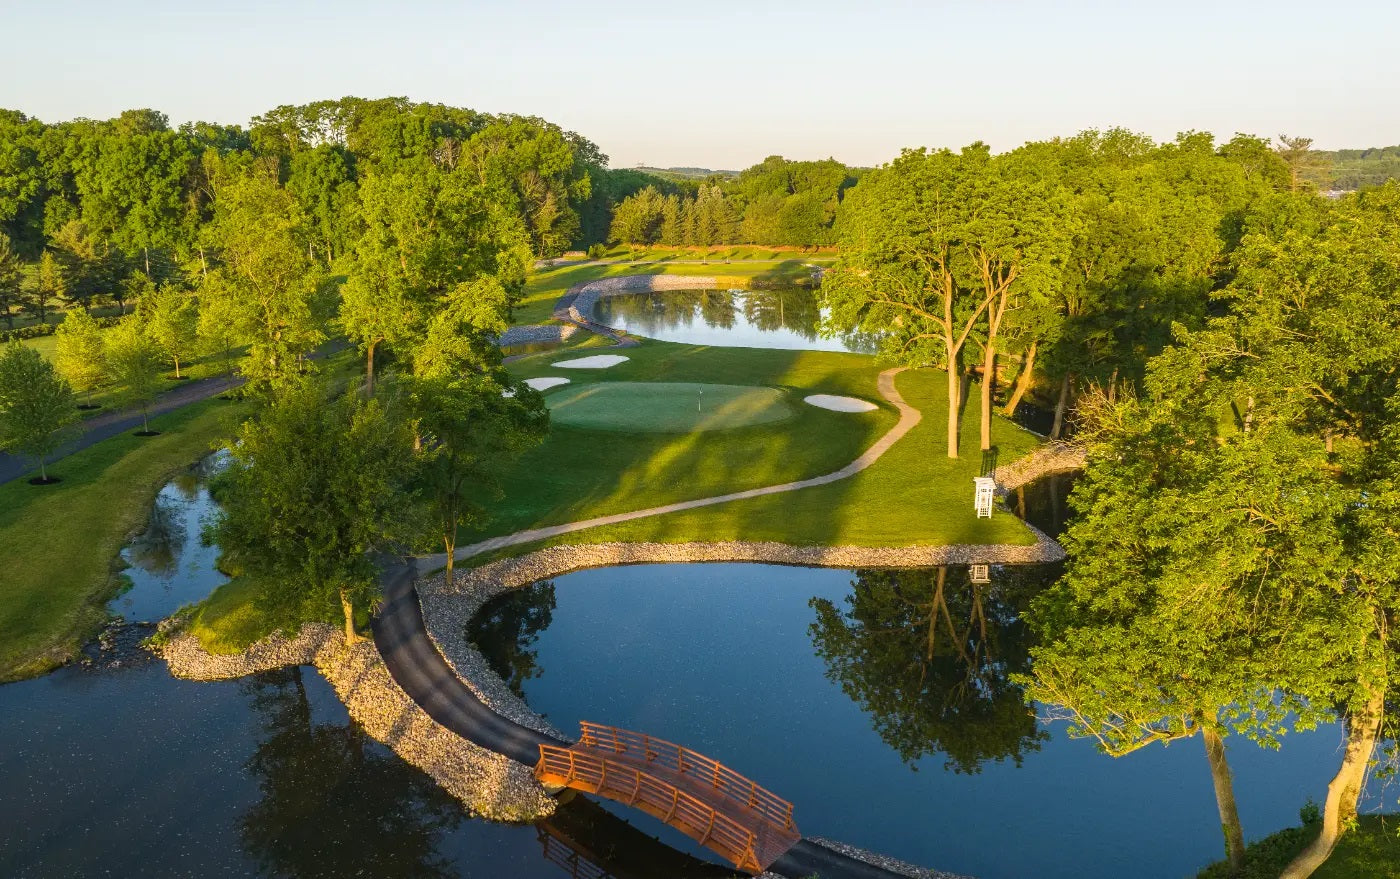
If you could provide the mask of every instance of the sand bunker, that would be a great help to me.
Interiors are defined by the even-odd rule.
[[[867,401],[851,397],[822,394],[806,396],[803,401],[816,407],[839,412],[865,412],[875,410],[878,406]]]
[[[525,380],[525,384],[536,390],[543,390],[554,387],[569,384],[571,380],[565,377],[538,377]]]
[[[582,369],[605,369],[627,361],[629,357],[618,355],[595,355],[587,357],[553,363],[552,366],[559,368]]]

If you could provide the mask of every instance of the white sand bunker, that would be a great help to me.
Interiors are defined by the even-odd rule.
[[[595,355],[586,357],[553,363],[552,366],[558,368],[583,369],[605,369],[627,361],[629,357],[618,355]]]
[[[525,384],[536,390],[544,390],[550,388],[567,384],[571,382],[570,378],[562,377],[538,377],[525,380]]]
[[[839,412],[865,412],[875,410],[878,406],[867,401],[851,397],[822,394],[806,396],[803,401],[816,407]]]

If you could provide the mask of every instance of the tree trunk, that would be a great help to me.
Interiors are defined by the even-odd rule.
[[[991,423],[993,399],[993,387],[995,380],[995,368],[996,354],[994,345],[989,341],[985,350],[981,394],[980,430],[981,450],[985,452],[991,449]]]
[[[150,277],[150,267],[149,252],[148,248],[143,247],[143,251],[145,267],[145,273],[148,279]]]
[[[947,421],[947,457],[954,460],[958,457],[960,395],[960,382],[954,362],[950,360],[947,371],[948,416]]]
[[[1062,379],[1060,391],[1055,410],[1054,420],[1050,438],[1055,441],[1061,438],[1073,379],[1072,373],[1067,372]]]
[[[366,388],[366,397],[373,397],[374,391],[374,353],[377,342],[370,342],[367,347]]]
[[[39,464],[41,473],[40,478],[41,482],[47,482],[45,455],[39,455]]]
[[[175,369],[175,377],[177,380],[181,379],[181,373],[180,360],[178,356],[173,356],[174,365]]]
[[[1231,771],[1227,761],[1224,741],[1211,726],[1203,726],[1202,731],[1213,783],[1231,875],[1238,875],[1243,871],[1245,860],[1244,838],[1234,793]]]
[[[455,536],[448,533],[444,533],[443,537],[446,554],[445,582],[449,589],[453,582],[454,556],[455,550]]]
[[[345,633],[345,638],[347,645],[354,645],[358,640],[358,636],[355,630],[354,619],[354,607],[347,590],[343,589],[340,592],[340,599],[344,615]]]
[[[1003,409],[1003,414],[1007,417],[1012,417],[1023,398],[1030,388],[1038,345],[1038,341],[1033,341],[1024,358],[1023,365],[1010,398]]]
[[[1329,784],[1322,815],[1323,821],[1320,835],[1293,859],[1280,875],[1280,879],[1306,879],[1327,860],[1345,829],[1346,824],[1355,817],[1357,804],[1367,773],[1369,762],[1377,742],[1383,717],[1385,685],[1372,684],[1367,704],[1360,714],[1346,718],[1347,737],[1342,763],[1336,775]]]

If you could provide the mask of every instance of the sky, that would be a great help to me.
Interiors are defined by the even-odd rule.
[[[1183,130],[1311,136],[1320,149],[1400,144],[1400,2],[1313,2],[1010,0],[714,2],[363,2],[147,0],[0,0],[0,25],[10,36],[0,57],[0,105],[48,121],[115,116],[124,109],[151,106],[178,123],[195,119],[242,124],[271,107],[345,96],[396,96],[493,112],[540,116],[597,142],[616,168],[644,165],[739,169],[776,153],[793,159],[836,158],[853,165],[879,165],[908,147],[958,147],[980,139],[998,150],[1090,128],[1123,126],[1167,141]]]

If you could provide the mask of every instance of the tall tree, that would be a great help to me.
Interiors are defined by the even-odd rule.
[[[79,393],[84,395],[89,408],[96,408],[91,406],[91,392],[106,378],[108,373],[103,334],[89,313],[81,309],[75,309],[67,312],[55,332],[55,343],[54,364],[60,375]]]
[[[26,305],[31,314],[42,324],[47,323],[48,313],[58,307],[66,295],[66,286],[62,271],[52,252],[46,250],[41,257]]]
[[[23,275],[18,257],[12,247],[10,238],[0,231],[0,313],[4,316],[8,328],[14,329],[14,311],[24,304]]]
[[[451,582],[458,529],[486,520],[488,502],[501,497],[500,477],[516,456],[542,441],[548,427],[548,411],[539,393],[523,383],[506,383],[487,375],[447,375],[415,378],[411,383],[412,407],[421,449],[416,481],[446,552],[446,579]]]
[[[221,187],[215,209],[223,265],[212,274],[219,274],[219,282],[208,289],[210,293],[226,297],[227,314],[236,315],[238,332],[250,341],[250,353],[241,368],[253,386],[264,387],[285,383],[300,369],[301,359],[325,339],[328,293],[322,268],[308,256],[305,217],[291,195],[265,169],[253,169],[227,180]]]
[[[130,315],[104,333],[105,360],[112,378],[118,387],[123,402],[140,407],[143,420],[141,435],[153,435],[149,423],[149,408],[159,389],[162,358],[161,350],[152,340],[139,315]]]
[[[33,349],[16,342],[7,344],[0,352],[0,448],[9,449],[34,457],[39,465],[41,482],[47,482],[46,459],[62,442],[64,428],[76,419],[74,392],[45,358]]]
[[[355,608],[367,608],[378,593],[377,569],[371,553],[386,548],[394,539],[411,535],[413,498],[407,488],[413,469],[412,436],[407,421],[391,417],[379,400],[360,400],[355,394],[327,401],[325,388],[312,380],[283,385],[266,409],[243,425],[233,446],[224,509],[213,531],[231,566],[264,584],[261,601],[276,617],[292,623],[333,615],[338,604],[348,644],[357,641]]]
[[[196,349],[199,313],[198,304],[191,291],[171,285],[167,285],[158,289],[148,302],[144,303],[146,327],[151,339],[173,363],[176,380],[181,378],[181,360],[190,357]]]

